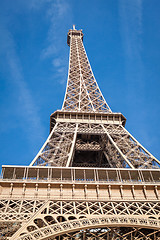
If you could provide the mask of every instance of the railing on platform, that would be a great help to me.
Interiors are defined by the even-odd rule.
[[[113,182],[117,183],[119,182],[127,184],[128,183],[155,183],[160,182],[160,170],[154,169],[125,169],[103,168],[81,168],[71,167],[67,168],[63,167],[49,167],[23,166],[10,166],[4,165],[2,167],[1,180],[5,181],[10,180],[15,180],[40,181],[68,182],[72,181],[81,182],[90,182],[94,183],[101,182]]]

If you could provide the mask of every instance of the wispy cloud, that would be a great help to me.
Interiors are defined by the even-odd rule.
[[[45,4],[49,3],[50,2],[52,1],[50,0],[31,0],[27,1],[24,1],[26,2],[22,4],[26,4],[26,6],[30,9],[36,10],[40,10],[44,5]]]
[[[71,7],[69,4],[69,0],[68,2],[64,0],[58,0],[52,1],[50,0],[48,9],[46,13],[46,16],[50,23],[48,31],[48,33],[46,41],[46,45],[42,52],[41,56],[42,60],[49,59],[51,59],[52,63],[53,66],[55,70],[54,73],[54,79],[57,78],[57,79],[60,84],[64,84],[66,80],[67,76],[68,61],[68,57],[66,49],[66,42],[64,42],[64,37],[66,33],[66,24],[70,26],[71,26],[72,22],[72,12]]]
[[[126,101],[129,105],[130,113],[130,117],[134,117],[138,112],[138,118],[141,123],[135,127],[139,130],[139,135],[143,136],[143,142],[149,146],[149,133],[147,129],[146,120],[146,113],[148,109],[145,110],[146,101],[145,100],[146,96],[145,89],[145,68],[142,57],[143,45],[142,41],[143,27],[143,0],[136,0],[132,1],[124,0],[119,0],[120,29],[125,59],[125,67],[126,97]]]
[[[66,24],[70,25],[72,24],[71,15],[71,9],[68,1],[62,0],[34,0],[26,1],[16,0],[16,4],[14,4],[8,0],[4,1],[3,7],[8,11],[5,12],[11,12],[17,16],[23,9],[27,15],[29,10],[43,12],[43,15],[45,15],[48,22],[48,33],[46,37],[46,41],[40,57],[41,61],[49,60],[53,67],[54,77],[60,84],[64,84],[66,80],[67,76],[68,60],[67,50],[64,40],[66,32]],[[19,57],[16,49],[16,42],[10,30],[12,20],[12,16],[8,16],[7,14],[1,14],[0,24],[1,32],[0,42],[1,46],[0,49],[0,53],[5,59],[7,65],[8,73],[8,81],[13,81],[11,82],[15,89],[13,89],[17,94],[17,107],[16,111],[18,112],[19,116],[23,118],[24,122],[27,126],[27,134],[28,138],[36,141],[36,138],[42,138],[44,130],[38,112],[38,110],[34,102],[34,99],[27,84],[25,77],[23,73],[23,68]],[[40,134],[37,137],[37,131]],[[64,58],[64,52],[66,53]]]
[[[121,33],[124,45],[124,48],[127,56],[131,58],[135,56],[136,56],[140,57],[141,45],[141,35],[143,31],[142,16],[142,0],[127,1],[125,0],[119,0],[119,5],[120,21]]]
[[[61,44],[60,34],[62,30],[64,25],[65,25],[65,21],[66,17],[70,16],[70,9],[69,5],[66,1],[62,0],[56,0],[54,1],[50,1],[50,5],[47,11],[46,15],[50,22],[50,25],[47,38],[48,42],[48,46],[45,46],[47,47],[43,49],[42,56],[44,58],[53,56],[53,54],[54,54],[60,50]],[[69,21],[69,18],[68,19]]]
[[[3,56],[5,60],[7,69],[8,69],[8,75],[7,80],[9,85],[10,83],[13,87],[13,92],[14,90],[17,94],[17,108],[20,110],[14,109],[18,113],[19,117],[23,118],[24,122],[24,125],[26,125],[26,136],[28,137],[30,141],[42,140],[43,137],[44,139],[44,133],[42,124],[38,114],[38,111],[34,103],[33,97],[32,97],[28,86],[27,85],[25,78],[23,74],[23,68],[22,68],[20,60],[16,51],[16,45],[12,36],[11,32],[7,29],[7,25],[5,25],[5,21],[4,20],[0,27],[2,36],[0,41],[1,45],[1,58],[3,54]],[[38,135],[36,134],[39,133]]]
[[[55,58],[52,62],[53,66],[57,67],[61,66],[62,62],[62,59],[60,58]]]
[[[142,47],[141,36],[143,32],[143,20],[142,16],[143,10],[143,0],[137,0],[131,1],[123,0],[119,0],[119,6],[120,26],[120,30],[124,52],[125,60],[125,78],[126,84],[128,88],[127,93],[127,99],[130,100],[138,102],[143,101],[144,83],[145,85],[144,78],[144,66],[141,55],[142,49]],[[136,94],[140,94],[139,98],[135,98]]]

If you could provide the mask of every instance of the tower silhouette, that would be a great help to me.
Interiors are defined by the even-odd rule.
[[[2,173],[0,181],[0,239],[32,240],[39,239],[58,240],[73,239],[91,240],[101,239],[114,240],[127,239],[141,239],[156,240],[160,239],[160,162],[139,143],[125,128],[126,118],[120,113],[112,112],[105,100],[97,84],[83,45],[83,35],[82,30],[76,30],[75,26],[68,32],[67,42],[70,47],[70,56],[67,86],[62,109],[54,112],[50,118],[50,134],[39,152],[29,166],[2,166]]]

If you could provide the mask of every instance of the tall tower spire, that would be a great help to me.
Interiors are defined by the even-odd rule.
[[[40,151],[29,166],[2,166],[2,174],[0,180],[0,240],[63,240],[67,239],[88,240],[100,239],[115,240],[123,239],[128,240],[158,240],[160,236],[160,162],[139,143],[125,128],[125,117],[120,113],[115,113],[110,110],[97,84],[90,66],[83,44],[83,35],[82,30],[76,30],[74,26],[68,33],[67,43],[70,47],[69,71],[66,92],[62,109],[53,113],[50,118],[50,134]]]
[[[112,112],[105,100],[99,88],[94,76],[85,50],[83,44],[83,35],[82,30],[76,30],[73,24],[73,30],[69,30],[67,38],[67,42],[70,47],[70,55],[69,66],[68,79],[65,97],[63,103],[62,110],[67,111],[72,111],[93,112]]]
[[[83,44],[83,35],[82,30],[76,30],[73,24],[73,29],[69,30],[67,37],[67,43],[70,47],[70,52],[68,78],[65,96],[61,112],[57,111],[51,115],[50,127],[51,131],[50,135],[40,151],[31,163],[31,165],[50,166],[63,166],[67,167],[71,166],[82,167],[96,167],[137,168],[157,168],[160,166],[160,162],[150,153],[124,128],[126,119],[121,113],[113,113],[106,102],[99,88],[94,76],[85,50]]]

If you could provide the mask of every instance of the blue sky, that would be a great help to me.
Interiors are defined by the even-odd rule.
[[[66,41],[68,31],[75,23],[77,29],[83,29],[84,37],[84,43],[94,74],[104,96],[113,112],[122,112],[127,119],[126,127],[136,139],[156,157],[160,160],[160,126],[159,122],[160,116],[160,23],[160,0],[154,0],[65,0],[0,0],[0,110],[1,114],[0,121],[0,143],[1,149],[0,164],[29,165],[45,141],[49,133],[49,122],[50,114],[56,110],[61,108],[64,96],[67,78],[69,51]]]

